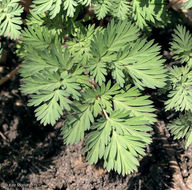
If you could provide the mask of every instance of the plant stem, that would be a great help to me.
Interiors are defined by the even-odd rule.
[[[105,110],[104,108],[103,111],[103,112],[107,120],[109,120],[109,117],[106,111]]]
[[[12,71],[4,77],[0,79],[0,85],[1,85],[17,74],[17,73],[20,68],[19,66],[17,67]]]

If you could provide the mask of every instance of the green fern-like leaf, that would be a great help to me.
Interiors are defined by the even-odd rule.
[[[161,57],[160,55],[159,57],[160,48],[158,45],[154,44],[153,40],[148,42],[145,41],[147,40],[137,40],[127,55],[127,56],[124,60],[120,60],[123,62],[126,69],[130,75],[132,77],[135,84],[137,86],[141,89],[143,89],[143,87],[155,88],[159,87],[162,88],[165,84],[166,79],[165,74],[165,70],[163,66],[163,62],[164,62]]]
[[[174,139],[183,139],[184,137],[185,141],[185,147],[187,148],[192,142],[192,116],[191,112],[187,112],[186,114],[182,115],[182,114],[176,119],[169,124],[168,123],[168,127],[172,135],[174,135]]]
[[[56,72],[52,74],[48,70],[42,69],[46,72],[42,72],[34,73],[34,74],[31,71],[31,76],[27,75],[24,76],[27,77],[23,79],[24,84],[21,88],[22,92],[26,94],[30,94],[39,93],[41,90],[46,91],[53,91],[61,86],[60,82],[60,78],[58,74]],[[24,67],[20,70],[23,71],[27,68]],[[46,69],[48,69],[47,67]],[[37,75],[33,75],[35,74]]]
[[[25,94],[29,94],[31,98],[29,102],[29,106],[37,106],[39,107],[35,110],[38,121],[39,119],[44,125],[49,124],[54,125],[57,119],[61,116],[63,109],[70,110],[70,105],[72,102],[67,98],[70,96],[74,99],[79,100],[80,95],[79,90],[81,89],[80,85],[83,84],[83,80],[86,80],[86,77],[83,77],[82,72],[84,71],[80,68],[75,66],[73,61],[66,49],[59,48],[52,44],[50,51],[42,51],[38,54],[34,49],[32,56],[25,60],[29,61],[21,67],[22,68],[20,72],[23,77],[23,81],[24,83],[21,89]],[[33,67],[29,67],[32,63]],[[33,53],[36,52],[36,54]]]
[[[131,24],[124,21],[125,22],[120,22],[116,25],[113,20],[107,27],[107,28],[104,32],[98,31],[94,37],[91,44],[91,50],[92,58],[87,62],[90,64],[87,64],[88,70],[93,77],[94,77],[96,82],[98,82],[100,86],[105,80],[105,76],[107,75],[107,71],[108,63],[110,63],[114,61],[116,56],[114,53],[119,51],[125,47],[127,43],[131,42],[137,39],[138,35],[138,28]]]
[[[78,37],[83,35],[81,34],[87,30],[87,28],[83,25],[88,19],[89,21],[89,16],[87,19],[83,19],[79,20],[77,18],[78,14],[72,18],[69,18],[66,14],[64,10],[62,10],[53,18],[51,18],[50,15],[43,13],[37,15],[34,13],[33,12],[29,15],[28,16],[26,22],[30,30],[32,27],[36,28],[40,27],[43,31],[48,30],[47,33],[53,33],[54,36],[58,36],[60,41],[63,43],[65,40],[67,36],[71,36],[71,35],[75,37],[74,42],[75,40],[77,41],[79,40]]]
[[[76,102],[75,105],[76,106],[73,111],[75,112],[68,116],[67,115],[67,120],[64,124],[64,127],[62,128],[62,132],[65,144],[73,144],[74,142],[78,142],[84,139],[84,135],[85,131],[90,129],[90,125],[94,122],[94,118],[92,114],[92,106],[84,104],[81,104]]]
[[[33,95],[32,95],[28,105],[31,106],[39,106],[39,107],[35,109],[35,115],[38,121],[39,120],[44,125],[51,124],[53,126],[63,113],[63,109],[65,109],[68,111],[70,111],[70,105],[72,102],[67,98],[66,98],[69,94],[62,90],[58,89],[54,91],[47,90],[49,91],[42,91],[38,92],[41,94]]]
[[[51,18],[54,18],[60,11],[62,0],[34,0],[33,3],[32,8],[33,8],[32,12],[36,14],[45,13],[43,12],[49,11],[49,13],[51,16]]]
[[[187,0],[185,3],[185,7],[183,8],[187,9],[190,9],[192,6],[192,0]]]
[[[112,1],[104,0],[101,0],[97,1],[93,1],[93,9],[98,19],[98,20],[102,19],[108,15],[112,15],[113,17],[117,17],[118,19],[123,20],[129,17],[132,20],[134,20],[139,28],[143,29],[145,27],[150,23],[161,26],[165,25],[167,22],[168,17],[167,12],[167,1],[165,0],[158,0],[160,1],[152,0],[147,0],[149,1],[143,0],[134,0],[130,1],[124,0],[110,0]]]
[[[75,107],[74,108],[74,109],[68,117],[66,123],[63,128],[64,140],[65,144],[71,144],[75,142],[78,142],[84,138],[84,131],[89,130],[90,128],[90,123],[93,123],[95,117],[96,118],[97,117],[99,113],[101,113],[104,108],[108,114],[109,113],[112,112],[112,101],[111,103],[112,96],[118,93],[119,88],[118,84],[111,87],[111,82],[109,81],[106,86],[104,83],[101,87],[97,87],[96,89],[87,89],[87,92],[84,93],[80,103],[74,102]]]
[[[76,1],[74,0],[65,0],[64,3],[64,10],[67,10],[67,16],[73,17],[75,12],[75,7],[78,5]]]
[[[25,58],[25,63],[20,71],[22,77],[29,77],[36,74],[37,72],[37,74],[41,71],[48,70],[53,72],[57,72],[59,68],[63,68],[67,67],[67,64],[70,63],[71,60],[68,51],[61,50],[63,49],[61,48],[55,48],[57,47],[53,44],[48,44],[51,48],[50,47],[50,52],[46,50],[46,52],[43,48],[41,52],[39,49],[37,50],[31,46],[32,47],[27,47],[27,52],[24,58]],[[55,56],[52,56],[52,52],[53,54]],[[61,52],[64,51],[64,54]],[[30,66],[33,65],[33,67]],[[25,46],[26,48],[26,43]]]
[[[98,1],[97,5],[96,3],[94,9],[95,13],[97,16],[97,17],[99,20],[104,18],[108,13],[110,10],[111,2],[107,0],[100,0],[102,1]]]
[[[91,4],[91,0],[78,0],[79,3],[83,5],[89,6]]]
[[[132,3],[133,17],[136,22],[136,23],[140,28],[144,28],[149,23],[157,24],[159,22],[166,21],[162,18],[164,18],[166,14],[166,1],[164,0],[158,0],[160,1],[152,0],[147,0],[149,1],[143,0],[133,0]]]
[[[26,21],[26,25],[29,26],[37,26],[35,27],[39,26],[43,27],[44,23],[44,18],[46,18],[46,14],[44,13],[38,14],[38,15],[31,11],[29,15],[27,15],[27,17],[25,21]]]
[[[33,46],[36,49],[42,50],[47,49],[50,45],[50,44],[54,43],[55,37],[51,32],[49,32],[47,28],[43,27],[42,27],[35,25],[36,26],[32,26],[28,29],[23,30],[22,35],[22,42],[27,45],[29,46]]]
[[[183,67],[179,68],[180,67],[174,67],[170,69],[170,80],[172,85],[172,89],[169,94],[168,96],[169,98],[166,102],[166,110],[174,109],[177,111],[184,111],[184,110],[188,111],[192,111],[192,92],[191,88],[192,84],[192,71],[190,71],[190,68],[186,66],[187,67]]]
[[[94,29],[95,25],[89,25],[87,29],[83,30],[81,30],[73,40],[74,41],[71,41],[67,42],[68,47],[70,52],[74,55],[75,59],[84,65],[85,65],[92,56],[91,51],[91,42],[93,39],[94,34],[96,34],[98,30],[101,30],[101,28]]]
[[[136,88],[130,88],[130,86],[125,87],[128,91],[120,90],[120,86],[116,84],[112,86],[110,80],[106,85],[104,84],[100,87],[98,86],[94,89],[87,89],[87,92],[84,92],[82,96],[81,103],[75,103],[75,109],[67,116],[67,120],[63,127],[62,132],[64,136],[64,141],[67,145],[84,139],[85,131],[90,130],[86,142],[86,146],[84,150],[88,152],[87,160],[92,164],[97,162],[99,159],[104,158],[104,165],[109,171],[114,170],[124,175],[136,170],[139,163],[137,159],[144,154],[145,145],[151,143],[151,137],[147,132],[151,130],[148,123],[152,123],[156,120],[153,113],[154,109],[151,105],[151,101],[147,100],[148,97],[142,96]],[[102,115],[106,118],[95,119]],[[94,120],[98,120],[95,123]],[[93,123],[93,126],[89,126]]]
[[[49,30],[46,27],[38,25],[37,26],[36,19],[41,22],[43,23],[43,21],[41,17],[39,17],[35,16],[35,19],[32,15],[33,20],[29,21],[29,27],[24,29],[21,34],[22,36],[21,40],[19,42],[17,53],[20,57],[25,58],[28,60],[37,58],[38,54],[38,51],[41,51],[46,50],[50,48],[51,44],[55,44],[55,45],[59,43],[58,40],[59,40],[57,35],[56,35],[55,31]],[[32,22],[35,21],[34,23]],[[33,56],[34,54],[34,58]]]
[[[93,106],[93,113],[94,117],[97,117],[99,113],[101,113],[103,108],[104,109],[105,109],[107,113],[111,113],[112,111],[112,99],[113,95],[118,94],[118,92],[120,89],[119,85],[117,85],[117,84],[111,87],[111,81],[109,81],[106,86],[104,83],[100,86],[102,87],[97,86],[96,89],[88,89],[85,95],[84,94],[85,104],[89,104]]]
[[[96,129],[94,132],[90,133],[89,134],[86,143],[87,145],[84,151],[88,151],[90,150],[89,154],[87,158],[91,164],[96,163],[97,163],[98,159],[101,159],[104,155],[105,150],[106,146],[109,142],[110,141],[111,127],[110,123],[106,120],[107,119],[102,118],[93,126],[92,127],[93,130]]]
[[[23,9],[19,4],[19,0],[3,0],[1,1],[0,2],[0,35],[9,36],[10,36],[11,39],[16,39],[18,38],[20,34],[22,21],[20,16],[23,11]]]
[[[176,59],[182,60],[181,61],[182,63],[187,62],[191,65],[192,63],[192,58],[191,60],[192,52],[192,36],[190,32],[183,26],[182,25],[178,25],[176,29],[174,30],[173,39],[171,43],[170,42],[172,52],[175,54],[174,57]]]
[[[111,9],[112,13],[111,14],[115,17],[116,17],[121,20],[122,20],[126,19],[131,11],[131,7],[130,2],[129,2],[126,0],[113,0],[111,5]]]
[[[119,110],[121,112],[130,112],[130,115],[133,116],[142,116],[143,118],[143,120],[150,121],[148,122],[152,124],[156,121],[154,112],[155,110],[152,105],[152,101],[150,101],[148,96],[141,96],[141,94],[136,87],[132,87],[131,89],[130,85],[126,87],[126,90],[122,90],[120,94],[118,94],[113,97],[113,101],[115,110]]]
[[[82,5],[87,6],[91,4],[91,0],[34,0],[32,6],[30,6],[34,9],[32,9],[32,13],[37,14],[39,14],[44,13],[48,11],[49,14],[51,19],[55,18],[58,14],[62,11],[61,8],[66,11],[66,16],[69,17],[74,17],[76,10],[76,9],[78,5]]]
[[[152,42],[154,41],[147,42],[145,39],[141,40],[137,40],[138,36],[138,28],[131,24],[126,22],[120,22],[116,24],[112,21],[107,28],[103,33],[98,31],[94,37],[91,46],[91,52],[93,56],[88,62],[87,66],[89,71],[91,75],[100,86],[104,81],[105,83],[105,78],[109,69],[112,71],[112,77],[117,81],[120,86],[123,86],[125,82],[125,73],[129,74],[136,86],[138,86],[141,90],[145,87],[153,88],[162,87],[165,85],[166,77],[165,72],[166,72],[163,66],[163,61],[159,55],[160,47]]]
[[[129,118],[129,113],[126,113],[112,112],[108,119],[99,119],[96,124],[92,128],[94,131],[89,134],[87,139],[86,144],[84,151],[89,151],[87,158],[91,164],[96,163],[99,159],[104,158],[104,165],[109,171],[114,170],[123,175],[127,174],[135,170],[139,163],[137,159],[139,156],[144,154],[144,147],[146,143],[150,143],[151,141],[150,135],[144,132],[152,129],[145,126],[146,122],[137,117]]]

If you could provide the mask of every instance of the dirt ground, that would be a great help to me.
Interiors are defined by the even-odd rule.
[[[43,127],[34,119],[33,108],[27,107],[27,97],[18,90],[21,83],[20,77],[17,73],[15,76],[0,86],[0,189],[4,190],[11,189],[15,190],[19,189],[52,190],[145,190],[162,190],[166,189],[179,190],[192,189],[192,145],[185,151],[183,141],[174,141],[166,127],[167,123],[170,119],[171,113],[167,113],[162,109],[163,105],[163,99],[160,95],[156,104],[158,118],[158,122],[153,127],[153,143],[146,148],[146,155],[140,161],[140,166],[137,172],[123,177],[113,172],[108,172],[102,168],[102,160],[96,165],[89,166],[85,159],[85,154],[82,153],[83,142],[72,146],[65,146],[60,132],[61,128],[64,124],[61,118],[55,127],[49,126]],[[5,76],[17,67],[20,63],[14,54],[14,44],[9,41],[5,41],[4,46],[7,52],[6,63],[0,63],[0,79]],[[171,57],[165,46],[163,53],[168,62],[171,62]],[[169,36],[163,37],[164,33],[160,32],[160,38],[166,41]],[[153,92],[152,99],[157,99],[157,92]]]

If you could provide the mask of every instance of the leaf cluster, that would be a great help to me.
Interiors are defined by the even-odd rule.
[[[181,61],[181,66],[174,66],[169,69],[170,73],[169,77],[169,81],[171,85],[171,88],[168,95],[168,99],[165,104],[167,110],[175,109],[173,110],[182,112],[179,118],[175,120],[170,124],[168,126],[175,139],[185,138],[186,142],[186,147],[188,147],[192,142],[191,128],[191,124],[192,102],[192,61],[191,57],[192,53],[192,36],[190,32],[182,25],[178,25],[174,32],[172,42],[170,43],[171,47],[171,50],[174,54],[174,58]]]
[[[192,142],[192,114],[191,112],[187,112],[183,115],[184,114],[180,114],[180,115],[177,119],[173,120],[169,125],[168,123],[168,128],[174,136],[174,139],[178,139],[185,138],[185,147],[187,148]]]
[[[88,133],[86,140],[85,152],[88,152],[87,159],[91,164],[96,163],[100,159],[104,159],[104,166],[109,170],[114,170],[124,175],[135,170],[139,164],[137,159],[144,154],[145,145],[151,143],[151,138],[149,132],[151,130],[150,125],[156,121],[155,110],[148,96],[143,96],[139,89],[143,90],[146,87],[154,89],[165,86],[166,76],[166,72],[163,66],[163,60],[159,53],[160,47],[152,41],[140,38],[139,29],[130,22],[124,21],[115,22],[113,19],[106,28],[97,27],[96,30],[94,25],[82,29],[73,39],[63,46],[60,42],[58,35],[53,31],[41,26],[35,24],[23,31],[21,43],[25,50],[21,55],[25,61],[20,72],[23,79],[22,92],[29,95],[30,98],[28,106],[35,106],[35,115],[40,122],[45,125],[49,124],[54,125],[59,118],[65,113],[66,117],[62,131],[65,144],[71,144],[83,140],[87,131]],[[108,80],[108,76],[112,76],[111,80]]]
[[[155,108],[149,96],[142,94],[146,88],[155,89],[164,87],[168,82],[169,86],[168,99],[165,104],[167,110],[173,109],[184,113],[168,126],[175,139],[185,138],[187,148],[192,141],[191,125],[192,93],[192,73],[191,69],[192,63],[192,35],[186,28],[180,25],[174,30],[173,39],[171,43],[171,50],[174,54],[174,59],[180,60],[182,66],[178,67],[175,66],[169,69],[169,77],[164,67],[164,61],[160,53],[161,49],[159,45],[141,35],[139,29],[145,29],[149,26],[162,27],[168,24],[171,18],[167,10],[167,0],[67,0],[33,0],[30,11],[23,25],[21,18],[23,11],[19,0],[0,0],[0,35],[20,40],[17,46],[17,53],[23,61],[20,72],[23,82],[20,90],[29,96],[28,106],[33,106],[36,118],[42,125],[55,125],[57,121],[65,115],[62,133],[65,144],[71,144],[85,140],[85,146],[84,151],[90,164],[96,164],[99,159],[103,159],[105,168],[109,171],[113,170],[123,175],[136,171],[139,164],[138,159],[145,155],[145,146],[151,142],[151,125],[156,122]],[[186,9],[191,7],[191,0],[188,0],[185,5]],[[100,20],[100,23],[90,24],[93,20]],[[106,27],[102,27],[102,23],[109,22]]]
[[[86,141],[86,145],[83,151],[88,152],[87,159],[90,164],[98,163],[98,159],[104,158],[104,165],[109,171],[114,170],[124,175],[133,171],[137,170],[138,162],[137,158],[144,154],[144,149],[145,145],[151,142],[151,137],[147,132],[152,129],[148,126],[150,122],[155,122],[155,116],[153,113],[154,109],[151,102],[147,97],[141,95],[136,87],[127,86],[126,90],[120,90],[120,86],[116,84],[112,86],[110,80],[107,85],[103,84],[101,87],[97,86],[96,89],[88,89],[82,99],[82,103],[75,103],[74,112],[67,117],[67,120],[63,129],[64,140],[66,144],[72,144],[84,139],[85,131],[89,131]],[[126,103],[123,108],[120,103]]]
[[[165,0],[147,0],[149,1],[143,0],[133,0],[132,3],[132,10],[133,18],[137,24],[140,28],[143,28],[149,24],[147,23],[151,23],[156,25],[161,24],[164,22],[165,25],[169,19],[167,13],[167,1]]]
[[[86,77],[83,78],[81,75],[83,70],[75,64],[69,53],[67,49],[62,47],[54,33],[48,32],[47,28],[39,27],[40,28],[35,27],[24,31],[22,41],[26,52],[24,54],[25,63],[20,71],[24,83],[21,88],[22,92],[30,95],[31,99],[29,103],[30,106],[39,106],[35,111],[37,119],[41,121],[44,125],[49,124],[54,125],[56,121],[62,114],[64,109],[70,110],[70,104],[72,103],[69,97],[71,96],[74,99],[78,100],[80,95],[79,90],[81,89],[80,85]]]
[[[192,83],[191,78],[192,74],[191,69],[191,55],[192,51],[191,47],[192,43],[192,37],[189,31],[184,27],[180,25],[178,25],[176,29],[174,31],[172,42],[170,43],[171,47],[171,51],[174,53],[174,57],[176,60],[180,60],[181,62],[184,66],[178,67],[180,66],[175,66],[172,68],[170,68],[170,71],[169,80],[172,86],[172,88],[168,96],[169,99],[167,100],[166,104],[166,108],[167,110],[174,109],[177,111],[191,111],[191,105],[192,101],[191,96],[191,87]]]
[[[23,83],[20,90],[29,96],[28,106],[33,106],[36,118],[42,125],[54,125],[65,114],[65,119],[62,133],[65,144],[71,144],[85,140],[85,146],[84,151],[90,164],[96,164],[99,159],[103,159],[105,168],[109,171],[114,170],[120,174],[124,175],[137,170],[138,161],[145,153],[145,146],[151,142],[150,126],[156,122],[155,108],[149,96],[142,94],[146,88],[155,89],[164,87],[168,82],[168,99],[165,104],[166,110],[173,110],[183,112],[178,118],[167,126],[176,139],[185,138],[187,148],[192,141],[191,123],[192,95],[191,91],[192,87],[192,35],[186,28],[179,24],[174,31],[173,39],[170,45],[175,59],[181,62],[180,68],[175,66],[169,69],[169,77],[164,67],[164,61],[160,53],[161,47],[152,40],[148,40],[140,34],[140,29],[146,29],[151,25],[158,27],[163,27],[171,21],[171,15],[167,10],[168,0],[56,0],[33,0],[28,16],[23,25],[21,17],[23,10],[19,0],[0,0],[0,36],[9,37],[14,40],[19,39],[17,47],[17,53],[24,62],[21,67],[20,73]],[[192,6],[192,0],[188,0],[185,4],[186,10]],[[100,20],[99,27],[97,22],[90,24],[94,20]],[[102,27],[103,23],[110,21],[106,27]],[[2,50],[0,45],[0,56]]]
[[[192,36],[190,32],[186,29],[187,28],[181,25],[178,25],[174,31],[174,34],[172,35],[173,39],[171,43],[170,42],[171,48],[171,50],[174,54],[174,58],[181,61],[181,63],[184,63],[187,62],[189,66],[190,65],[192,64],[192,58],[191,60],[192,54]]]
[[[190,68],[186,66],[184,67],[179,67],[181,68],[174,66],[176,67],[170,68],[170,72],[169,79],[171,82],[172,88],[170,92],[169,93],[168,98],[169,98],[166,102],[166,110],[174,109],[177,111],[192,111],[192,92],[191,88],[192,84],[192,72]]]
[[[32,8],[34,9],[31,11],[35,14],[39,14],[44,13],[48,11],[51,19],[55,18],[58,13],[62,10],[65,10],[68,17],[73,17],[77,8],[79,5],[88,6],[91,4],[91,0],[34,0],[33,3]]]
[[[160,47],[152,42],[153,40],[148,42],[144,39],[138,39],[139,37],[138,28],[130,23],[125,22],[127,21],[117,23],[116,25],[113,20],[107,27],[103,32],[98,31],[94,37],[90,47],[92,56],[88,62],[87,69],[93,79],[100,85],[106,81],[107,71],[111,71],[113,80],[114,79],[122,88],[128,75],[131,78],[133,82],[138,88],[143,89],[147,87],[155,89],[155,88],[164,87],[166,79],[165,71],[163,67],[163,59],[159,55]]]
[[[21,15],[23,11],[23,9],[19,4],[20,1],[18,0],[1,0],[0,3],[0,36],[3,35],[7,37],[8,36],[10,36],[11,39],[17,39],[19,36],[21,31],[21,27],[20,25],[22,24]]]
[[[61,34],[61,36],[65,35],[64,31],[71,31],[71,35],[75,29],[80,28],[82,22],[75,22],[77,19],[80,12],[82,14],[86,7],[92,12],[94,12],[98,20],[103,19],[107,16],[110,16],[117,19],[122,20],[128,19],[134,21],[138,27],[142,29],[146,27],[150,24],[161,27],[166,25],[171,18],[168,17],[167,11],[167,5],[166,0],[160,0],[160,2],[156,0],[151,0],[147,1],[143,0],[134,0],[130,1],[126,0],[110,0],[112,1],[104,0],[41,0],[33,0],[30,9],[30,14],[32,14],[35,19],[32,20],[38,24],[42,23],[42,14],[43,16],[44,24],[48,27],[54,29]],[[18,39],[20,34],[22,21],[21,20],[21,15],[23,12],[23,8],[19,4],[19,0],[0,0],[0,24],[0,35],[8,36],[9,34],[12,39]],[[68,29],[63,31],[63,28]]]

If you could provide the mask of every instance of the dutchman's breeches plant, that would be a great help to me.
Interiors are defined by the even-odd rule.
[[[174,54],[174,59],[180,60],[182,65],[166,68],[161,54],[161,47],[152,40],[148,40],[144,31],[151,26],[164,27],[171,22],[171,16],[167,12],[167,0],[160,0],[157,5],[155,0],[134,0],[130,1],[126,0],[34,0],[23,24],[21,16],[24,10],[17,0],[0,0],[0,34],[17,41],[17,53],[23,63],[20,70],[23,83],[20,90],[29,97],[28,106],[35,106],[35,116],[42,125],[55,125],[59,118],[64,117],[62,132],[65,144],[70,145],[84,140],[85,144],[84,150],[89,164],[96,164],[99,159],[103,160],[104,166],[109,171],[113,170],[123,175],[136,171],[139,164],[138,158],[142,157],[145,153],[145,147],[152,142],[151,134],[152,126],[156,121],[155,109],[149,96],[144,94],[146,89],[156,89],[165,88],[168,98],[165,104],[165,110],[174,110],[181,113],[179,117],[167,126],[176,139],[185,138],[187,148],[192,142],[192,35],[184,26],[178,25],[174,32],[172,42],[170,42],[171,50]],[[189,9],[191,1],[188,1],[185,6]],[[90,24],[95,20],[95,24]]]

